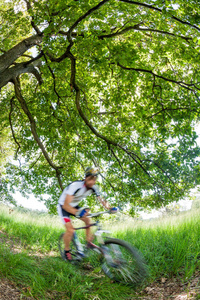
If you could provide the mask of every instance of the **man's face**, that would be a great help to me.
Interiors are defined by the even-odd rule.
[[[95,185],[97,177],[95,176],[89,176],[85,178],[85,184],[87,188],[91,188],[94,184]]]

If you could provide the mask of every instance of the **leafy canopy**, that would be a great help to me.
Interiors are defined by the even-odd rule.
[[[1,89],[0,112],[4,129],[10,128],[15,145],[15,156],[24,158],[19,166],[12,164],[7,165],[7,172],[1,179],[1,192],[7,196],[16,188],[25,193],[32,193],[42,197],[45,193],[52,196],[45,202],[50,211],[54,211],[56,202],[61,191],[68,183],[81,177],[85,168],[89,165],[100,166],[101,176],[100,185],[114,203],[122,205],[130,203],[132,208],[139,206],[159,207],[182,197],[200,181],[200,168],[198,158],[200,150],[196,143],[197,135],[194,128],[199,116],[200,84],[199,65],[200,35],[200,6],[198,0],[189,1],[181,0],[172,1],[150,0],[137,2],[129,0],[78,1],[42,0],[1,1],[0,6],[1,14],[0,85]]]

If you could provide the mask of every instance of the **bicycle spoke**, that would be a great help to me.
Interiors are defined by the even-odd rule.
[[[103,271],[111,278],[117,281],[129,284],[136,284],[140,283],[144,279],[147,274],[146,273],[144,262],[138,252],[129,244],[123,241],[116,239],[110,239],[105,242],[106,248],[105,246],[105,251],[107,248],[107,253],[105,252],[104,259],[104,263],[102,266]]]

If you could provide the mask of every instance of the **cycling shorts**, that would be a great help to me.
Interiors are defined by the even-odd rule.
[[[64,225],[69,222],[71,222],[70,216],[75,216],[75,215],[68,212],[62,208],[62,205],[58,204],[57,208],[59,216],[61,217],[61,220]],[[77,206],[73,208],[78,209],[81,208],[77,205]]]

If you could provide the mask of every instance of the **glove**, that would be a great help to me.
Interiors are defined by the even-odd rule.
[[[118,212],[120,210],[116,207],[114,207],[110,209],[110,214],[113,214]]]
[[[81,208],[76,212],[75,216],[76,214],[76,217],[78,217],[82,218],[88,211],[86,211],[90,208]]]

